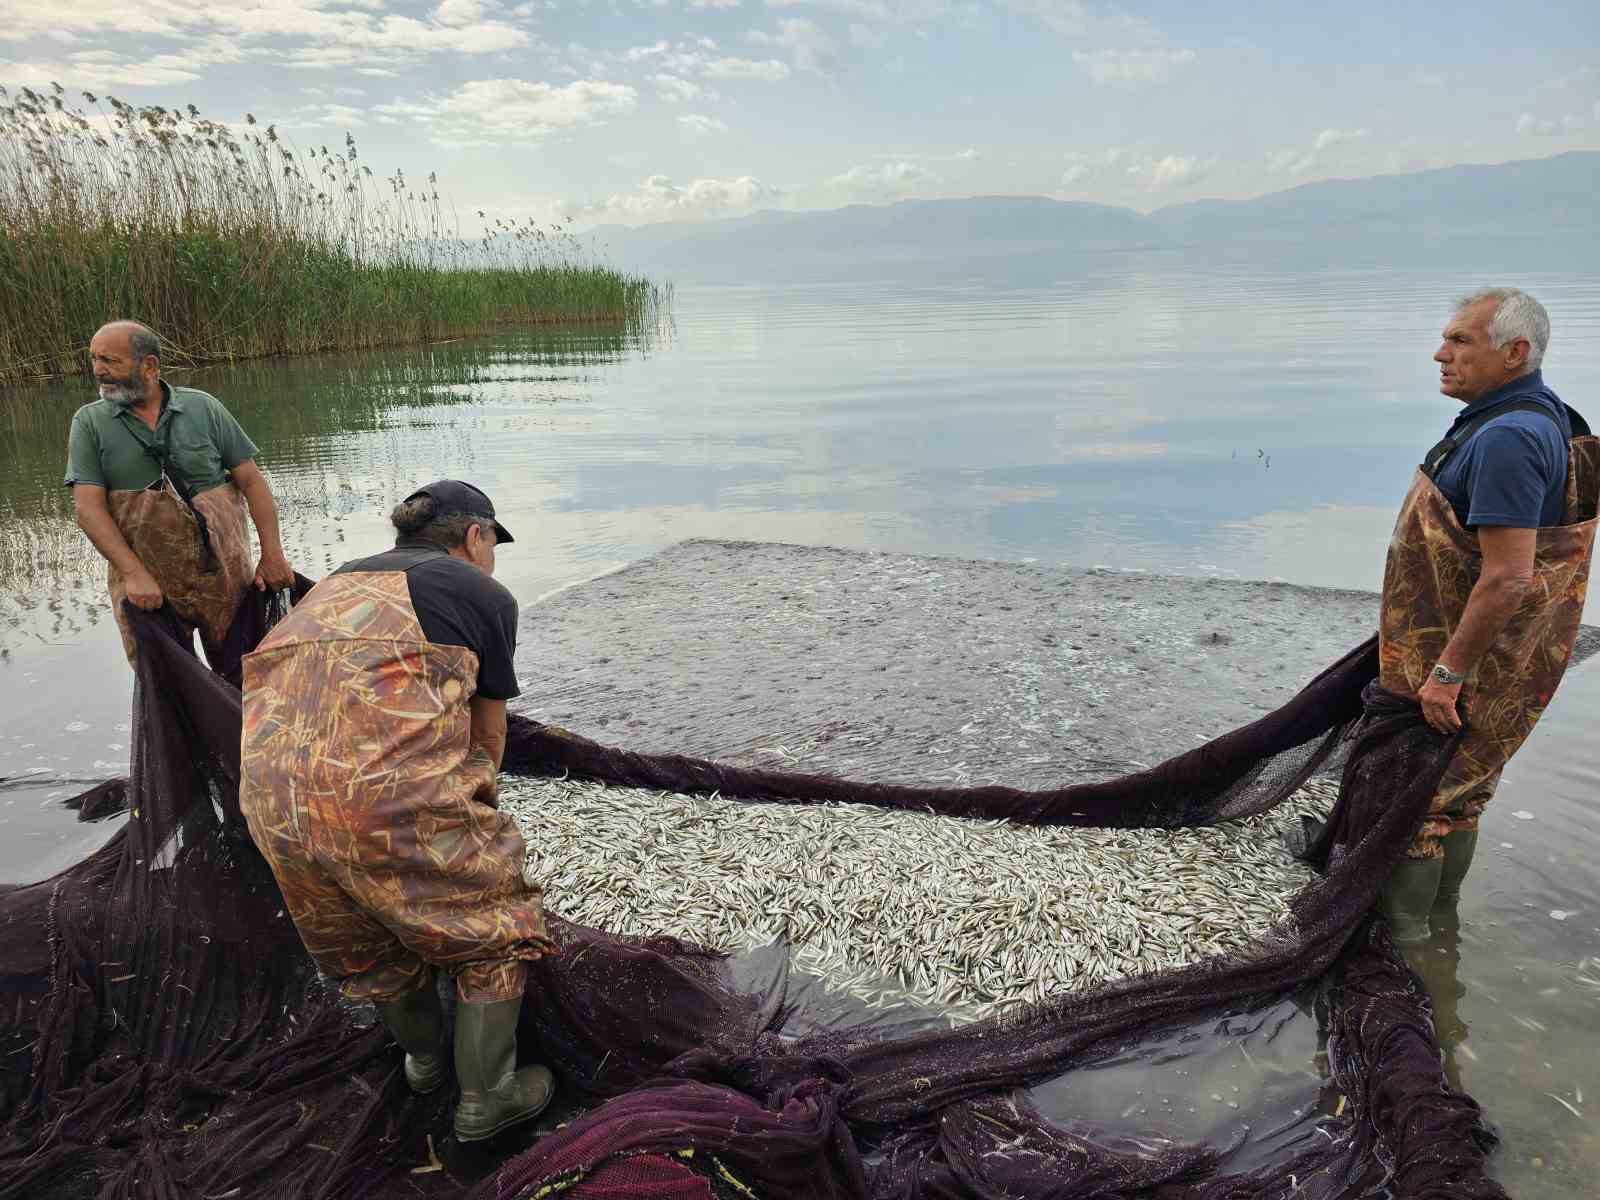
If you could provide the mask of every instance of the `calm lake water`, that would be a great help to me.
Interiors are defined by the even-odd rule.
[[[256,440],[280,503],[291,561],[310,576],[388,543],[385,512],[418,483],[449,474],[484,486],[519,542],[501,555],[499,577],[524,601],[697,535],[1377,589],[1388,530],[1414,464],[1453,416],[1455,403],[1437,395],[1431,354],[1453,296],[1484,281],[1444,271],[1274,272],[1120,254],[1019,287],[990,280],[680,289],[670,325],[642,336],[605,329],[511,334],[432,347],[189,372],[181,380],[222,396]],[[1467,1037],[1454,1060],[1507,1139],[1496,1169],[1522,1195],[1587,1197],[1600,1155],[1592,1114],[1600,1103],[1600,916],[1594,800],[1600,788],[1591,722],[1600,698],[1600,665],[1576,671],[1490,809],[1459,930],[1432,947]],[[126,771],[130,682],[107,607],[99,561],[73,525],[61,478],[67,422],[91,391],[79,382],[0,394],[0,704],[0,878],[37,877],[79,855],[88,833],[53,804],[91,780]],[[1571,403],[1600,411],[1600,287],[1586,277],[1519,277],[1551,309],[1555,332],[1545,374]]]

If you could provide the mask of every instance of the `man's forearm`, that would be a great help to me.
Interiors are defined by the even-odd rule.
[[[474,739],[475,744],[482,747],[488,754],[497,772],[501,767],[506,747],[507,737],[505,728],[503,726],[496,732],[482,731],[477,733]]]
[[[131,548],[107,509],[89,504],[80,504],[77,513],[77,523],[101,555],[125,577],[143,568],[144,564]]]
[[[257,472],[242,488],[260,543],[263,554],[275,552],[281,554],[282,550],[279,522],[275,502],[264,476]]]
[[[1450,669],[1461,674],[1470,674],[1518,609],[1531,585],[1527,578],[1515,575],[1485,575],[1475,584],[1459,624],[1439,660]]]
[[[470,745],[481,746],[489,755],[498,773],[502,763],[507,741],[508,726],[504,701],[496,701],[475,697],[471,702],[470,725]]]

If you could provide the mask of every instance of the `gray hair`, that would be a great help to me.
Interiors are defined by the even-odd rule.
[[[140,365],[146,357],[154,357],[160,362],[160,338],[151,330],[142,324],[130,323],[129,340],[130,353],[136,366]]]
[[[1543,305],[1530,295],[1516,288],[1496,287],[1483,289],[1463,298],[1456,307],[1457,312],[1481,302],[1493,300],[1497,305],[1487,327],[1492,347],[1499,349],[1516,340],[1525,339],[1529,344],[1527,371],[1539,369],[1549,341],[1550,329],[1549,317]]]
[[[460,546],[465,542],[467,531],[476,525],[487,536],[493,528],[494,521],[462,513],[438,514],[438,503],[431,496],[421,496],[398,505],[389,516],[400,537],[430,543],[448,551]]]

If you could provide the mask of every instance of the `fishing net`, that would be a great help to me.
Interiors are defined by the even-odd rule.
[[[1377,685],[1375,643],[1358,646],[1273,713],[1151,769],[1117,779],[1052,790],[888,786],[620,750],[513,717],[504,770],[514,774],[574,774],[605,782],[795,804],[842,801],[1032,823],[1171,828],[1221,821],[1271,809],[1316,772],[1339,772],[1338,803],[1305,855],[1320,872],[1290,903],[1290,916],[1244,950],[1097,988],[969,1025],[825,1027],[798,1021],[782,986],[741,990],[722,955],[676,939],[612,935],[549,915],[558,953],[533,965],[518,1039],[524,1056],[550,1064],[560,1081],[564,1125],[524,1148],[498,1146],[473,1159],[448,1143],[451,1089],[420,1099],[405,1087],[400,1054],[369,1009],[347,1004],[311,964],[238,814],[239,693],[184,646],[181,630],[161,615],[131,612],[138,647],[130,776],[80,797],[85,811],[129,810],[125,826],[90,858],[39,884],[0,887],[0,1198],[461,1197],[643,1200],[647,1197],[1036,1198],[1498,1197],[1505,1193],[1483,1173],[1493,1140],[1475,1103],[1446,1084],[1424,994],[1369,911],[1384,879],[1402,854],[1455,747]],[[1160,1035],[1200,1014],[1264,1006],[1315,982],[1331,1073],[1349,1105],[1263,1164],[1230,1170],[1235,1145],[1141,1140],[1048,1119],[1035,1086],[1114,1057],[1148,1055]],[[251,601],[233,630],[238,648],[255,644],[274,616],[267,602]]]

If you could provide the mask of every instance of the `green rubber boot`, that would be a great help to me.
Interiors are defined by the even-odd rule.
[[[1443,838],[1444,857],[1437,898],[1437,902],[1456,901],[1459,897],[1462,883],[1472,863],[1478,836],[1478,830],[1452,832]]]
[[[429,1094],[437,1089],[446,1079],[446,1065],[442,1050],[444,1023],[440,1000],[431,976],[423,986],[397,999],[377,1002],[376,1007],[387,1028],[406,1052],[404,1067],[406,1080],[412,1091],[419,1094]]]
[[[1439,890],[1443,862],[1441,858],[1423,859],[1403,859],[1385,885],[1380,897],[1380,908],[1389,923],[1395,942],[1405,944],[1425,941],[1430,937],[1429,915]]]
[[[554,1077],[545,1066],[516,1067],[516,1034],[521,1007],[521,998],[485,1003],[457,1003],[454,1045],[456,1072],[462,1093],[454,1114],[454,1133],[460,1142],[482,1141],[511,1126],[537,1117],[549,1104],[554,1092]]]

